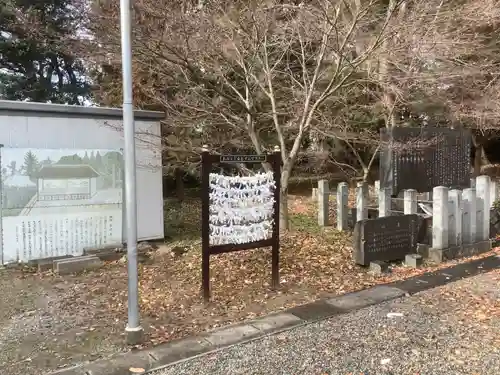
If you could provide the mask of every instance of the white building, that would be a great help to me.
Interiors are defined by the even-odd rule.
[[[38,196],[38,200],[42,201],[91,199],[97,192],[97,180],[99,173],[89,165],[44,165],[37,174]]]
[[[40,157],[39,175],[22,176],[26,185],[33,186],[35,196],[23,207],[10,207],[10,211],[2,210],[2,240],[0,244],[0,264],[68,254],[77,255],[83,253],[83,247],[94,246],[126,241],[126,232],[123,228],[124,209],[121,179],[120,174],[109,171],[104,175],[91,165],[46,165]],[[48,150],[85,150],[96,155],[98,150],[112,150],[121,155],[124,147],[122,117],[122,110],[118,109],[7,101],[0,100],[0,155],[6,160],[0,160],[1,170],[9,170],[8,156],[29,150],[35,155],[47,154]],[[163,112],[135,111],[137,172],[137,208],[138,240],[159,239],[164,238],[160,122],[164,117]],[[4,184],[12,184],[14,177],[4,176]],[[17,161],[17,167],[24,161]]]

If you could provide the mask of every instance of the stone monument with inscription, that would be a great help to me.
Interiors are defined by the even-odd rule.
[[[381,133],[380,182],[381,188],[390,189],[393,196],[406,189],[414,189],[420,192],[429,192],[436,186],[443,186],[453,189],[462,189],[470,187],[471,163],[471,135],[469,131],[464,129],[432,128],[416,128],[397,127],[390,129],[382,129]]]
[[[421,219],[415,214],[411,215],[393,216],[357,221],[354,232],[354,258],[356,263],[362,265],[368,265],[374,261],[392,261],[404,259],[407,254],[416,254],[417,244],[417,240]]]

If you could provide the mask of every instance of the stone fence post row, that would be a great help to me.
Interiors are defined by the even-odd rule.
[[[432,192],[433,213],[432,228],[432,248],[441,249],[488,240],[489,238],[490,209],[498,197],[497,183],[484,175],[471,180],[471,187],[462,191],[439,186],[434,188]],[[348,230],[348,219],[349,213],[348,202],[349,188],[346,182],[338,184],[336,192],[336,202],[337,230]],[[328,226],[329,206],[329,199],[330,193],[328,181],[322,179],[318,184],[318,188],[316,192],[318,204],[318,225],[323,226]],[[355,213],[357,221],[368,218],[369,193],[367,184],[358,183],[356,189],[356,206]],[[391,209],[391,198],[389,190],[381,189],[377,183],[375,189],[375,194],[378,205],[379,217],[389,216]],[[416,214],[418,207],[417,191],[410,189],[404,192],[404,214]]]
[[[437,249],[444,249],[451,247],[466,245],[489,240],[490,230],[490,209],[493,203],[491,194],[492,182],[489,176],[478,176],[475,181],[474,188],[467,188],[462,191],[458,190],[449,190],[448,188],[440,186],[433,189],[433,209],[432,248]]]

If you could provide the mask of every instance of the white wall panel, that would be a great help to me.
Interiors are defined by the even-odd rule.
[[[6,111],[0,111],[0,143],[7,147],[25,148],[76,149],[119,149],[124,147],[121,120],[77,117],[61,117],[65,113],[57,113],[53,115],[49,113],[26,112],[23,116],[18,113],[13,115]],[[164,238],[163,217],[162,177],[160,145],[160,128],[158,119],[136,120],[136,129],[138,136],[136,155],[138,161],[137,180],[137,188],[138,236],[140,240],[149,239]]]

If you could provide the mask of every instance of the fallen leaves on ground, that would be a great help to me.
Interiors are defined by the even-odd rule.
[[[492,343],[494,347],[500,347],[500,340],[498,336],[498,329],[500,322],[500,292],[496,282],[500,276],[500,270],[496,269],[487,273],[471,278],[463,279],[459,281],[437,288],[430,293],[424,293],[419,296],[419,303],[426,307],[426,313],[440,319],[448,320],[451,315],[458,325],[467,327],[468,332],[481,337],[484,344]],[[457,354],[461,354],[463,358],[462,348],[457,348]]]
[[[201,247],[199,241],[176,242],[159,248],[153,256],[151,264],[140,265],[140,298],[142,323],[148,335],[147,345],[157,344],[243,320],[252,319],[270,312],[281,310],[321,298],[367,288],[374,285],[407,278],[471,259],[464,259],[436,266],[413,269],[402,266],[395,266],[389,275],[378,277],[368,273],[367,269],[355,265],[352,258],[351,238],[349,234],[330,229],[314,228],[316,218],[310,214],[314,209],[306,209],[309,198],[299,198],[289,206],[293,209],[297,207],[299,212],[291,219],[298,228],[281,236],[280,273],[281,288],[275,292],[270,288],[271,274],[271,249],[261,249],[211,256],[211,300],[208,306],[204,304],[200,295],[201,273]],[[126,319],[127,293],[127,272],[125,263],[115,262],[108,264],[98,272],[63,279],[53,276],[54,282],[63,282],[74,291],[60,307],[70,309],[91,308],[98,312],[104,324],[124,326]],[[182,256],[170,251],[175,247],[183,247],[187,250]],[[486,257],[488,253],[474,258]],[[197,227],[192,221],[190,227]],[[117,341],[124,337],[115,337]]]

